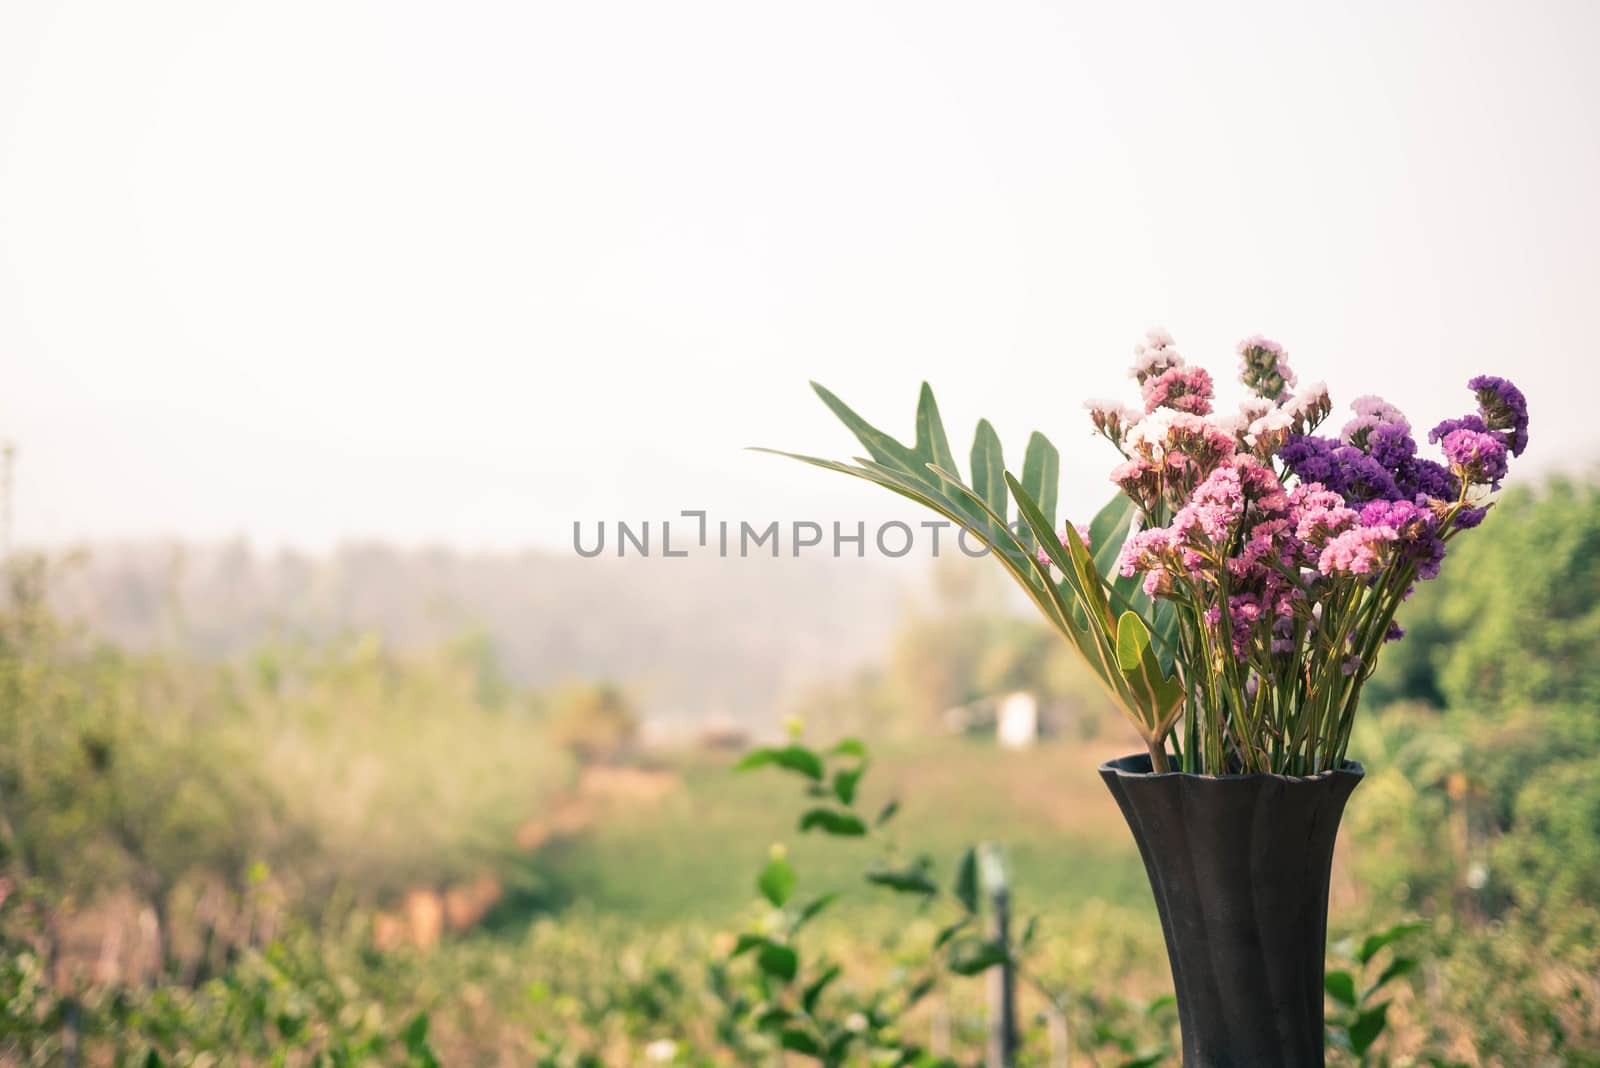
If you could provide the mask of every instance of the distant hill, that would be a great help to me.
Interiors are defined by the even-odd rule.
[[[374,630],[399,647],[425,646],[478,629],[489,637],[504,673],[520,683],[541,686],[569,677],[605,677],[626,685],[649,717],[669,726],[713,718],[764,726],[803,685],[834,676],[881,655],[908,595],[921,584],[919,570],[858,559],[784,558],[585,559],[541,551],[465,553],[443,549],[403,550],[377,543],[353,544],[324,555],[256,552],[243,542],[216,545],[148,544],[91,546],[58,572],[52,595],[60,612],[115,642],[135,648],[176,647],[216,658],[236,654],[275,634],[319,639],[350,630]]]

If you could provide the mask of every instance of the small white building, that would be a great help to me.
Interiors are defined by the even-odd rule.
[[[1036,696],[1030,692],[1020,691],[1000,697],[996,711],[996,741],[1002,748],[1023,749],[1032,747],[1040,737],[1039,705]]]

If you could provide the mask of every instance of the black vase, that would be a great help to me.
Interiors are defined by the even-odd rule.
[[[1321,1068],[1324,1064],[1324,967],[1329,881],[1338,824],[1348,798],[1365,773],[1360,764],[1349,761],[1342,769],[1304,778],[1270,774],[1219,776],[1152,772],[1148,754],[1108,761],[1099,770],[1133,831],[1158,905],[1174,981],[1182,1035],[1184,1068]]]

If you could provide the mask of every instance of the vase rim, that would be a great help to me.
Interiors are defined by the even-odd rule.
[[[1143,781],[1166,779],[1181,779],[1195,781],[1240,782],[1254,780],[1275,780],[1290,783],[1306,783],[1317,782],[1340,776],[1349,776],[1359,779],[1364,777],[1365,769],[1360,762],[1347,759],[1340,768],[1330,769],[1311,775],[1294,775],[1272,772],[1253,772],[1221,775],[1170,770],[1163,772],[1150,771],[1150,756],[1144,753],[1135,753],[1103,762],[1098,768],[1102,775],[1114,774],[1119,778]],[[1144,762],[1145,770],[1126,765]]]

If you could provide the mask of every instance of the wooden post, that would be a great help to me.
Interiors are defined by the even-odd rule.
[[[989,1068],[1014,1068],[1020,1044],[1016,1019],[1015,974],[1013,963],[1008,959],[988,971],[989,1037],[986,1063]],[[1010,947],[1010,897],[1007,878],[999,848],[995,843],[987,843],[979,849],[983,882],[989,892],[991,908],[990,938],[999,945]]]

